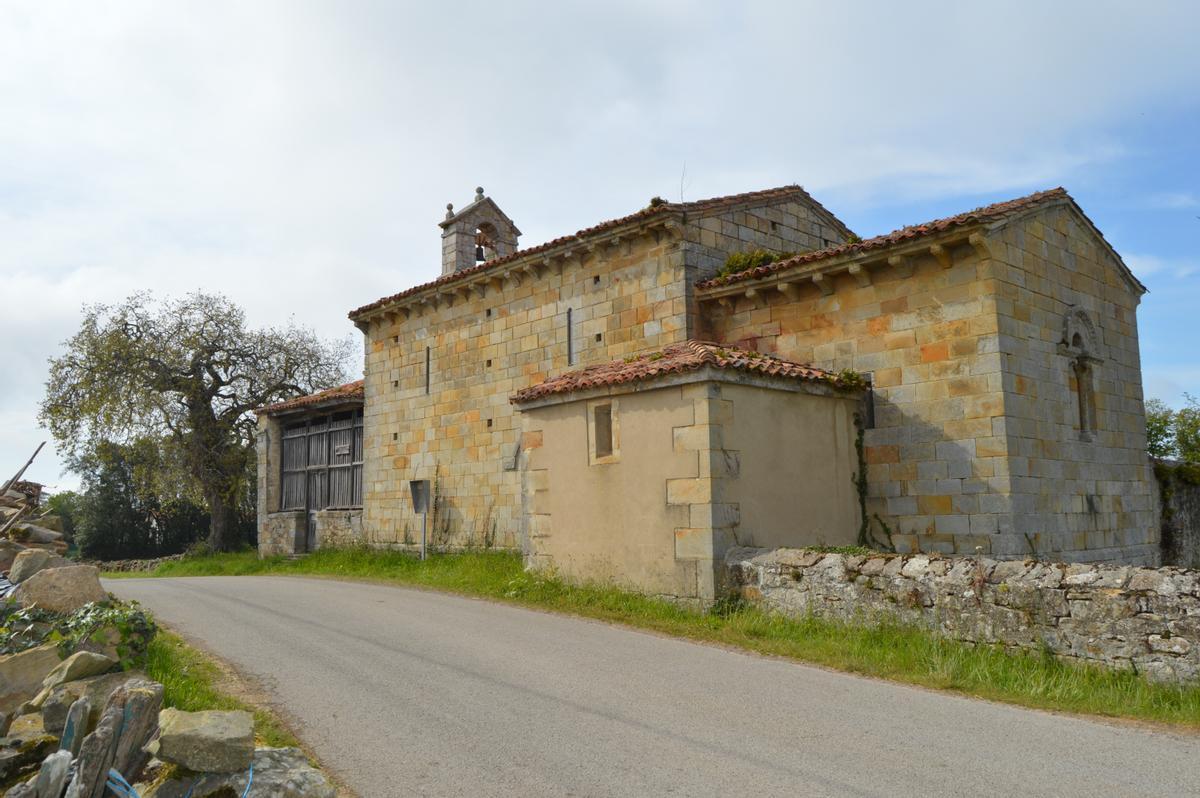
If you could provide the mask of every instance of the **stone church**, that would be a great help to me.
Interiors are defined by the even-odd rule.
[[[433,547],[490,546],[520,549],[529,563],[578,579],[610,580],[654,594],[711,600],[725,551],[732,546],[867,545],[936,552],[1154,564],[1159,557],[1157,500],[1146,444],[1136,313],[1144,287],[1065,190],[1050,190],[863,240],[798,185],[675,204],[656,198],[640,211],[522,250],[517,226],[482,189],[461,210],[446,206],[440,277],[349,312],[365,344],[364,380],[259,410],[259,542],[263,554],[289,553],[352,540],[389,548],[418,546],[423,520]],[[409,482],[429,480],[429,513],[416,514]],[[756,253],[758,265],[738,271],[726,263],[736,253]]]

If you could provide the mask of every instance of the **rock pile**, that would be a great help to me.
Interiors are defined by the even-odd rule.
[[[9,574],[17,583],[15,594],[1,606],[10,626],[25,625],[36,633],[34,637],[3,636],[5,650],[23,649],[0,657],[0,785],[9,786],[4,795],[19,798],[101,798],[122,794],[121,780],[132,784],[141,798],[200,798],[246,794],[247,798],[334,798],[335,790],[298,749],[255,748],[252,716],[244,712],[185,712],[163,707],[163,686],[138,672],[123,670],[119,653],[136,644],[144,654],[154,626],[137,608],[107,602],[95,567],[75,565],[43,550],[24,550],[17,555]],[[76,650],[63,658],[59,643],[36,643],[82,628]],[[148,631],[130,631],[139,620]],[[122,613],[122,621],[109,620]]]

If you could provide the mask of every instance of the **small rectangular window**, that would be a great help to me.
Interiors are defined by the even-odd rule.
[[[593,408],[594,416],[595,442],[595,454],[597,458],[611,457],[613,453],[612,428],[612,406],[608,404],[597,405]]]
[[[603,399],[589,403],[587,407],[589,463],[593,465],[615,463],[619,461],[620,457],[619,428],[616,399]]]
[[[431,347],[425,347],[425,393],[426,395],[430,394],[431,382],[431,376],[430,372],[431,362]]]

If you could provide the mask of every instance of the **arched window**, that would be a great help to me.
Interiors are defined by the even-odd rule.
[[[1098,337],[1095,326],[1088,313],[1081,308],[1071,307],[1064,320],[1063,335],[1060,351],[1069,358],[1070,370],[1069,378],[1075,404],[1077,427],[1081,441],[1092,441],[1098,429],[1098,416],[1095,386],[1097,365],[1101,362],[1098,352]]]

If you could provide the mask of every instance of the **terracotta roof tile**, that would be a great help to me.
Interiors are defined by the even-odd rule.
[[[720,344],[689,340],[654,352],[644,353],[629,359],[619,360],[566,373],[521,390],[510,397],[510,402],[521,403],[552,395],[624,384],[672,374],[689,372],[708,366],[716,368],[803,381],[819,380],[849,389],[859,386],[821,369],[781,359],[771,355],[737,349]]]
[[[700,289],[713,288],[762,277],[800,265],[842,255],[870,251],[949,230],[953,228],[995,221],[1025,211],[1042,203],[1071,198],[1065,189],[1059,187],[1015,199],[982,207],[956,215],[902,228],[889,233],[854,243],[845,244],[805,253],[786,259],[723,277],[714,278],[697,284]]]
[[[627,216],[610,220],[517,252],[442,276],[435,280],[421,284],[355,309],[348,314],[351,320],[362,314],[431,288],[456,282],[530,255],[541,253],[573,241],[581,241],[593,235],[614,229],[624,225],[674,213],[707,212],[758,201],[774,201],[796,196],[803,197],[817,207],[827,211],[799,185],[790,185],[775,188],[683,203],[662,202],[654,204]]]
[[[331,389],[269,405],[258,409],[256,413],[260,415],[277,413],[297,408],[328,403],[336,401],[362,401],[364,397],[364,380],[358,380]]]

